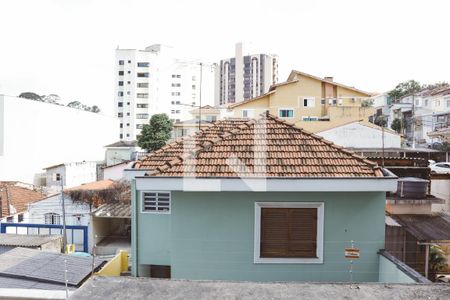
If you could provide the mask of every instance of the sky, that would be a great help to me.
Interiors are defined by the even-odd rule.
[[[249,42],[261,53],[273,53],[279,56],[279,80],[285,81],[291,70],[295,69],[321,77],[333,76],[335,81],[371,92],[383,92],[394,88],[397,83],[411,79],[426,83],[450,81],[450,24],[448,20],[450,1],[442,0],[342,0],[338,1],[328,0],[303,1],[273,0],[189,0],[112,0],[106,1],[84,0],[1,0],[0,5],[0,94],[15,95],[28,91],[44,94],[58,94],[67,102],[77,100],[89,105],[99,105],[105,114],[112,114],[114,105],[114,60],[116,47],[141,49],[149,45],[160,43],[172,46],[186,58],[215,62],[233,56],[235,43],[240,41]]]

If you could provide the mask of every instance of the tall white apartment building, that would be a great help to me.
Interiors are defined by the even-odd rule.
[[[235,47],[235,57],[221,60],[216,77],[216,88],[215,101],[216,105],[226,105],[239,102],[260,96],[268,91],[270,86],[277,83],[278,79],[278,56],[271,54],[247,54],[242,43],[237,43]]]
[[[136,140],[144,124],[148,124],[151,116],[155,114],[166,113],[175,123],[191,118],[189,111],[200,105],[212,105],[214,101],[214,85],[216,64],[205,63],[197,61],[191,61],[175,58],[174,49],[166,45],[155,44],[142,50],[132,49],[116,49],[115,74],[115,112],[120,121],[120,130],[119,139],[129,141]]]

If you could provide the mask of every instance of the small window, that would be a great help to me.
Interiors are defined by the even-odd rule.
[[[316,116],[303,116],[302,119],[304,121],[318,121],[318,117]]]
[[[148,108],[148,104],[142,104],[138,103],[137,106],[137,108]]]
[[[139,72],[141,73],[137,73],[137,77],[142,77],[140,78],[144,77],[142,78],[148,78],[149,77],[149,73],[147,72]]]
[[[46,213],[44,216],[45,220],[45,224],[59,225],[60,223],[60,215],[55,213]]]
[[[140,88],[148,88],[149,87],[149,83],[137,83],[137,87]]]
[[[149,118],[149,114],[145,113],[141,113],[143,114],[136,114],[136,119],[147,119]]]
[[[124,74],[124,71],[118,71],[118,75],[121,76],[125,75]]]
[[[137,93],[137,98],[148,98],[148,93]]]
[[[125,94],[124,93],[123,91],[119,91],[118,94],[119,97],[121,97]]]
[[[142,192],[142,212],[168,213],[170,212],[170,202],[171,196],[170,192]]]
[[[131,62],[131,60],[128,60],[129,65]]]
[[[170,279],[171,277],[171,266],[165,265],[150,265],[150,278]]]
[[[325,99],[321,99],[321,105],[325,105],[326,104],[326,100]]]
[[[119,65],[124,65],[124,60],[119,60]]]
[[[246,109],[242,110],[242,117],[247,118],[253,118],[254,116],[254,110],[250,109]]]
[[[19,214],[18,217],[18,221],[19,223],[24,221],[24,215],[23,214]]]
[[[120,126],[118,127],[123,128],[123,123],[120,123]]]
[[[313,97],[306,97],[302,99],[302,103],[303,107],[315,107],[315,98]]]
[[[118,81],[118,85],[120,86],[123,86],[124,84],[124,82],[122,81]]]
[[[118,115],[119,118],[123,117],[123,113],[121,112],[119,112]]]
[[[144,124],[136,124],[136,129],[143,129]]]
[[[182,85],[179,83],[172,83],[171,86],[174,87],[179,87]]]
[[[149,67],[149,63],[147,62],[138,62],[137,65],[139,67]]]
[[[294,113],[293,109],[280,109],[279,112],[279,117],[284,118],[292,118],[294,117]]]
[[[9,223],[13,223],[13,220],[14,222],[13,216],[9,216],[11,217],[7,217],[6,222]]]
[[[123,107],[123,102],[118,102],[118,107]]]

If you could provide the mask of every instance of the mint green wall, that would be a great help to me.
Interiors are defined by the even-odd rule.
[[[347,281],[349,277],[348,269],[349,263],[344,257],[344,248],[350,246],[350,240],[355,240],[355,245],[361,249],[361,257],[354,265],[354,281],[378,281],[378,250],[384,248],[384,193],[311,193],[213,192],[196,193],[192,192],[172,192],[172,210],[170,215],[138,214],[138,264],[170,264],[172,268],[172,278],[185,279],[211,279],[265,281]],[[254,203],[258,201],[303,201],[310,202],[317,201],[325,203],[324,264],[253,264],[254,216]]]
[[[380,261],[379,262],[379,282],[386,283],[416,283],[415,280],[414,280],[399,269],[397,267],[394,263],[389,260],[381,255],[379,257]]]

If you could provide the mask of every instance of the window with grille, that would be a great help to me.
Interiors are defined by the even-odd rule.
[[[49,224],[58,225],[60,224],[60,215],[55,213],[46,213],[44,216],[45,220],[45,224]]]
[[[323,259],[323,203],[303,202],[256,202],[255,235],[255,263],[322,263]]]
[[[146,192],[142,192],[142,211],[145,212],[166,213],[170,213],[170,206],[171,196],[170,192],[159,192],[150,191]]]

